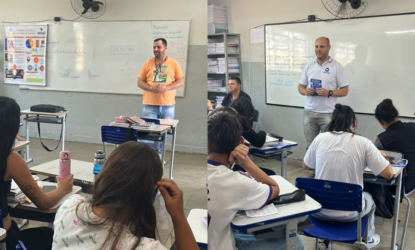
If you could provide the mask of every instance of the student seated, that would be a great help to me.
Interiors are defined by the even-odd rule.
[[[156,239],[156,212],[153,205],[158,189],[164,198],[167,210],[171,216],[174,228],[177,250],[189,249],[193,250],[199,249],[184,214],[183,205],[183,193],[171,179],[161,179],[163,172],[161,161],[156,151],[146,144],[129,141],[122,144],[113,151],[106,161],[94,184],[91,199],[86,199],[79,195],[73,195],[64,202],[56,214],[54,224],[55,232],[53,238],[53,249],[123,249],[127,250],[132,249],[148,250],[167,249]]]
[[[262,147],[266,140],[267,133],[264,131],[259,131],[257,134],[252,128],[252,121],[254,114],[254,108],[250,100],[244,97],[240,97],[234,101],[230,104],[229,108],[224,107],[220,108],[223,109],[228,110],[228,112],[234,113],[237,117],[243,128],[242,136],[254,146],[257,147]],[[277,174],[274,171],[266,168],[259,168],[262,170],[269,176]],[[245,172],[245,169],[239,166],[240,165],[235,165],[233,168],[234,171],[240,171]]]
[[[415,123],[404,123],[399,120],[399,112],[394,106],[391,99],[384,99],[376,108],[375,115],[380,124],[385,130],[385,131],[379,134],[375,140],[375,145],[378,148],[393,151],[401,152],[408,161],[408,165],[404,169],[404,174],[402,178],[402,186],[406,191],[415,190]],[[393,194],[395,193],[396,185],[391,186]]]
[[[375,176],[380,175],[388,179],[392,178],[393,174],[391,166],[369,139],[358,135],[354,133],[356,125],[356,118],[352,109],[347,105],[336,104],[331,120],[327,127],[327,132],[321,133],[314,139],[307,152],[304,158],[303,165],[303,169],[315,169],[316,173],[316,179],[328,180],[341,182],[358,184],[363,187],[363,174],[366,166],[372,171]],[[362,216],[369,214],[368,237],[368,245],[370,249],[380,243],[379,235],[375,234],[374,219],[375,205],[372,197],[368,192],[363,192],[362,209]],[[311,215],[319,219],[329,221],[349,222],[357,220],[358,212],[340,211],[324,209],[319,213]],[[330,249],[330,242],[326,241],[320,244],[320,249]]]
[[[210,221],[208,231],[209,250],[220,250],[224,249],[228,250],[237,249],[241,250],[250,249],[286,249],[285,239],[268,239],[256,240],[252,234],[244,234],[231,230],[231,221],[239,210],[244,210],[257,209],[267,205],[268,201],[279,195],[279,187],[276,182],[257,167],[250,159],[247,155],[249,150],[247,146],[243,145],[244,141],[242,136],[242,126],[234,114],[224,109],[220,109],[213,112],[208,118],[208,174],[207,178],[208,186],[208,210],[210,217]],[[248,174],[240,172],[235,172],[229,169],[235,162],[246,170]],[[303,243],[300,237],[297,237],[297,249],[304,249]]]
[[[47,210],[55,205],[62,199],[64,195],[72,191],[72,183],[73,177],[72,175],[63,180],[56,176],[58,187],[54,190],[45,194],[38,185],[32,176],[30,171],[25,161],[17,152],[13,151],[13,147],[20,125],[20,107],[14,100],[6,97],[0,97],[0,178],[1,182],[0,191],[0,207],[3,217],[3,227],[7,230],[6,245],[6,249],[16,249],[17,241],[21,240],[28,249],[50,249],[52,242],[53,230],[47,227],[33,228],[20,231],[16,223],[11,219],[7,202],[7,198],[11,188],[12,178],[25,195],[39,208],[43,210]]]
[[[234,108],[241,116],[243,120],[242,127],[243,125],[243,131],[242,136],[251,143],[254,147],[262,147],[266,140],[267,133],[264,131],[255,132],[252,128],[254,114],[255,110],[253,105],[251,101],[244,97],[240,97],[232,102],[228,107]]]

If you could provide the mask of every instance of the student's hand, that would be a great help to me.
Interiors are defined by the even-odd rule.
[[[207,104],[208,110],[213,110],[213,108],[210,100],[207,100]]]
[[[250,159],[247,157],[249,150],[250,149],[246,146],[242,144],[240,144],[230,153],[228,161],[232,164],[235,162],[236,164],[241,166],[243,165],[247,158]]]
[[[60,176],[56,176],[56,177],[58,188],[62,190],[65,194],[67,194],[71,192],[73,187],[73,176],[72,174],[63,180],[58,177]]]
[[[329,91],[327,89],[321,88],[317,88],[316,91],[320,96],[325,96],[326,98],[329,94]]]
[[[26,140],[17,135],[16,138],[18,141],[24,141]]]
[[[311,96],[314,95],[315,91],[315,90],[311,88],[307,88],[306,90],[306,94],[307,96]]]
[[[164,199],[165,200],[166,208],[171,217],[174,218],[178,216],[184,216],[183,203],[183,193],[179,188],[175,182],[169,179],[162,179],[156,184],[159,188],[160,192]]]

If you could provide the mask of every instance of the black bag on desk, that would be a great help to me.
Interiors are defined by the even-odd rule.
[[[30,111],[36,112],[53,113],[57,113],[61,111],[66,110],[61,106],[46,104],[40,104],[38,105],[34,105],[30,107]]]
[[[369,183],[365,183],[364,186],[364,191],[370,193],[373,199],[376,206],[375,215],[378,216],[385,218],[390,219],[393,217],[394,213],[394,199],[390,190],[388,186]]]

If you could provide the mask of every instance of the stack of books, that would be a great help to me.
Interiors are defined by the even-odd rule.
[[[223,79],[208,78],[208,90],[219,91],[226,91],[226,87],[223,87]]]
[[[216,96],[216,104],[215,108],[217,108],[222,105],[222,102],[224,98],[224,96]]]
[[[22,191],[19,187],[14,180],[12,180],[11,187],[10,191],[7,197],[7,202],[9,207],[15,208],[16,206],[25,202],[27,202],[31,203],[31,202]],[[32,175],[35,181],[39,181],[39,177],[35,175]]]
[[[230,57],[228,57],[228,65],[227,65],[229,74],[230,73],[239,73],[240,71],[240,66],[238,58]],[[225,58],[218,58],[218,69],[220,73],[222,73],[226,72],[226,69]]]
[[[111,126],[124,127],[129,127],[139,129],[151,129],[155,127],[157,125],[153,122],[147,122],[144,120],[138,117],[135,116],[131,117],[121,116],[115,118],[115,122],[111,122],[110,125]]]
[[[208,5],[208,34],[223,33],[229,33],[228,27],[227,12],[227,8],[218,6],[218,5],[217,5],[212,4]]]
[[[213,73],[218,73],[219,69],[218,67],[218,63],[217,59],[212,58],[208,58],[208,72]]]

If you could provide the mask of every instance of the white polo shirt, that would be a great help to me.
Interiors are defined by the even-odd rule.
[[[224,165],[214,161],[208,160],[208,174],[207,178],[208,186],[208,212],[211,217],[208,229],[208,234],[209,250],[237,250],[233,233],[231,229],[231,222],[239,210],[248,210],[260,208],[267,204],[271,196],[273,190],[271,186],[264,184],[258,182],[241,172],[234,172]]]
[[[325,132],[319,134],[313,141],[306,153],[304,159],[304,163],[310,168],[316,170],[315,178],[320,179],[357,184],[363,187],[363,175],[365,167],[368,167],[377,177],[390,163],[382,156],[380,152],[370,140],[364,137],[347,132]],[[335,219],[338,221],[345,220],[352,217],[357,216],[357,212],[343,211],[324,209],[318,214],[324,217]],[[365,205],[363,200],[362,205]]]
[[[348,86],[348,84],[344,70],[342,65],[332,58],[331,58],[320,66],[316,60],[312,62],[305,66],[301,77],[300,84],[310,87],[311,79],[321,81],[322,88],[329,90],[336,90]],[[307,96],[307,101],[305,105],[305,109],[315,112],[320,113],[332,113],[337,102],[337,97],[310,96]]]

